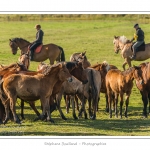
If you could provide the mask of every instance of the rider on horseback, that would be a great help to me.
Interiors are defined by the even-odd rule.
[[[140,28],[138,24],[135,24],[134,27],[136,31],[136,35],[135,33],[134,36],[131,40],[131,42],[135,40],[136,40],[135,44],[132,46],[133,50],[133,54],[131,58],[133,60],[135,60],[136,56],[136,51],[138,47],[144,43],[144,33],[142,29]]]
[[[36,36],[36,40],[35,41],[31,43],[30,48],[29,46],[31,53],[30,58],[31,62],[33,60],[33,56],[35,48],[36,48],[40,45],[42,44],[43,40],[44,33],[41,29],[41,25],[37,24],[35,27],[37,30]]]

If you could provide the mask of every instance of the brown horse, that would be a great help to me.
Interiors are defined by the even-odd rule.
[[[139,72],[138,73],[137,75],[141,78],[143,79],[141,80],[137,80],[136,78],[136,85],[139,90],[141,94],[144,108],[143,109],[143,113],[144,117],[147,117],[147,106],[149,102],[149,114],[150,112],[150,63],[148,62],[144,63],[143,63],[139,65],[141,69],[137,71]]]
[[[115,53],[116,53],[120,52],[118,51],[121,50],[121,54],[122,58],[124,58],[125,61],[124,62],[122,66],[125,71],[125,67],[127,63],[130,68],[131,66],[131,57],[133,53],[131,49],[131,47],[133,43],[128,40],[125,36],[114,36],[114,40],[113,41]],[[142,61],[147,59],[150,58],[150,43],[146,44],[145,45],[145,51],[141,51],[137,52],[135,61]]]
[[[70,74],[74,76],[84,84],[88,82],[87,78],[84,72],[84,70],[82,66],[82,63],[80,62],[62,62],[67,68],[69,70]],[[54,100],[56,96],[56,94],[58,94],[61,89],[61,87],[63,83],[61,80],[58,80],[54,86],[52,93],[52,95],[50,97],[50,107],[51,107],[50,109],[51,113],[54,109],[55,110],[56,105],[54,101]],[[45,62],[40,62],[40,63],[37,68],[38,73],[40,70],[44,70],[48,67],[50,66],[44,63]],[[57,107],[60,113],[62,119],[66,120],[66,118],[63,113],[60,106],[60,102],[58,99],[57,103]],[[33,101],[32,104],[34,106],[31,106],[34,111],[35,111],[38,116],[39,116],[37,112],[38,112],[38,111],[35,106],[34,102]],[[22,111],[21,116],[24,116],[23,112],[24,104],[22,100],[21,107]],[[31,102],[28,104],[32,105],[30,104]]]
[[[0,79],[1,77],[0,82],[0,121],[1,119],[0,123],[2,123],[2,121],[4,118],[5,114],[5,110],[4,106],[5,104],[4,102],[7,98],[1,87],[2,85],[3,79],[11,74],[18,72],[22,70],[26,70],[25,66],[23,64],[16,63],[6,66],[2,66],[0,69]],[[11,115],[10,119],[14,119],[13,118],[11,111],[10,112],[10,117]]]
[[[91,66],[91,64],[87,59],[86,54],[85,56],[86,52],[87,51],[83,52],[79,53],[80,52],[75,53],[70,56],[70,61],[78,61],[83,63],[83,65],[84,69],[85,69],[90,66]]]
[[[109,110],[110,118],[112,118],[112,111],[111,107],[112,99],[112,93],[114,93],[115,97],[115,116],[118,117],[118,112],[117,107],[118,101],[118,97],[120,94],[120,116],[122,119],[122,113],[123,99],[124,93],[126,94],[125,103],[126,104],[125,109],[125,117],[127,117],[127,111],[129,102],[129,98],[132,90],[133,85],[133,81],[134,79],[138,79],[139,81],[139,77],[137,75],[137,70],[140,68],[135,66],[136,67],[132,67],[125,71],[121,71],[117,69],[113,69],[109,70],[106,76],[106,85],[108,97],[109,106]]]
[[[65,61],[65,57],[64,53],[63,48],[57,45],[53,44],[47,44],[42,46],[41,52],[37,53],[34,52],[33,60],[37,62],[45,61],[45,60],[49,59],[51,65],[54,64],[55,59],[57,62],[64,61]],[[28,47],[31,43],[28,41],[22,38],[12,38],[14,39],[9,39],[10,42],[9,43],[10,48],[11,46],[12,54],[16,55],[15,54],[17,53],[18,47],[21,51],[21,54],[27,53],[28,51]]]
[[[22,99],[26,99],[27,101],[31,101],[40,100],[43,107],[43,109],[42,113],[39,117],[39,119],[43,119],[45,114],[47,113],[47,120],[53,122],[55,122],[51,119],[49,103],[49,98],[51,95],[55,84],[58,80],[65,81],[65,80],[72,81],[72,80],[71,76],[66,67],[66,66],[60,63],[56,65],[52,65],[51,67],[47,67],[43,74],[38,74],[34,76],[19,74],[14,74],[4,79],[3,85],[3,89],[8,98],[5,102],[6,102],[5,108],[6,112],[6,117],[4,121],[4,125],[9,119],[9,109],[8,111],[9,101],[10,103],[10,107],[13,114],[14,120],[15,122],[20,123],[20,122],[17,117],[16,113],[16,109],[15,104],[16,106],[16,101],[17,97],[21,98]]]

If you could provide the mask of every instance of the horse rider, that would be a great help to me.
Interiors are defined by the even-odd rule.
[[[133,54],[131,58],[133,60],[135,60],[136,56],[136,51],[138,47],[144,43],[144,33],[142,29],[140,28],[138,24],[135,24],[134,27],[136,31],[136,34],[135,32],[134,36],[131,40],[131,42],[135,40],[136,40],[135,44],[132,46],[133,50]]]
[[[31,51],[30,55],[30,59],[32,62],[33,58],[34,50],[40,45],[43,43],[43,39],[44,33],[41,29],[41,25],[37,24],[35,27],[35,28],[37,31],[36,36],[36,40],[30,44],[29,49],[30,47],[30,53]]]

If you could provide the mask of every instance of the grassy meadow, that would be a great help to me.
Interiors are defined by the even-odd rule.
[[[63,48],[65,53],[66,61],[69,61],[70,56],[75,52],[82,52],[86,51],[87,59],[93,64],[100,63],[106,60],[109,64],[113,64],[122,70],[122,64],[124,60],[122,59],[120,54],[114,54],[113,39],[114,35],[118,36],[125,35],[129,39],[131,39],[135,31],[134,30],[133,25],[137,22],[129,20],[124,19],[121,20],[114,18],[102,20],[64,20],[34,21],[4,21],[0,22],[1,33],[0,38],[0,64],[7,65],[18,61],[18,58],[20,54],[20,50],[19,49],[16,55],[12,55],[9,45],[9,39],[17,37],[23,38],[31,42],[35,39],[36,30],[34,28],[35,24],[40,23],[44,32],[44,44],[53,43],[59,45]],[[65,121],[60,118],[58,111],[53,111],[52,117],[55,122],[54,124],[47,122],[38,121],[33,123],[33,120],[36,116],[34,112],[31,109],[28,104],[25,104],[25,119],[20,126],[10,121],[5,125],[0,125],[0,135],[3,136],[8,135],[13,136],[17,135],[22,136],[38,136],[42,135],[53,136],[150,136],[150,121],[149,117],[146,119],[142,118],[142,112],[143,106],[140,93],[134,85],[130,99],[128,113],[128,118],[123,117],[122,119],[116,118],[115,119],[114,114],[111,120],[108,115],[105,111],[105,99],[104,94],[100,94],[101,99],[99,105],[99,110],[97,113],[97,119],[93,121],[89,119],[84,121],[84,117],[75,121],[72,116],[71,109],[69,114],[66,114],[64,101],[62,98],[61,105],[64,113],[68,119]],[[145,31],[145,41],[146,43],[150,42],[150,28],[148,23],[140,23],[141,28]],[[37,62],[31,62],[30,66],[30,70],[36,70],[39,63]],[[17,109],[17,114],[20,115],[20,102],[19,98],[16,105]],[[37,108],[40,110],[40,104],[38,100],[36,103]],[[142,62],[132,62],[132,64],[137,65]]]

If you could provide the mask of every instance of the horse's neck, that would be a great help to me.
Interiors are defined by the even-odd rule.
[[[124,44],[120,42],[119,41],[119,46],[121,50],[123,50],[125,46],[125,44]]]
[[[17,43],[19,48],[20,49],[22,53],[26,53],[28,50],[28,46],[31,44],[28,42],[24,41],[23,43],[19,42]]]
[[[124,80],[127,82],[125,83],[133,82],[133,72],[132,71],[128,73],[127,72],[124,76]]]

